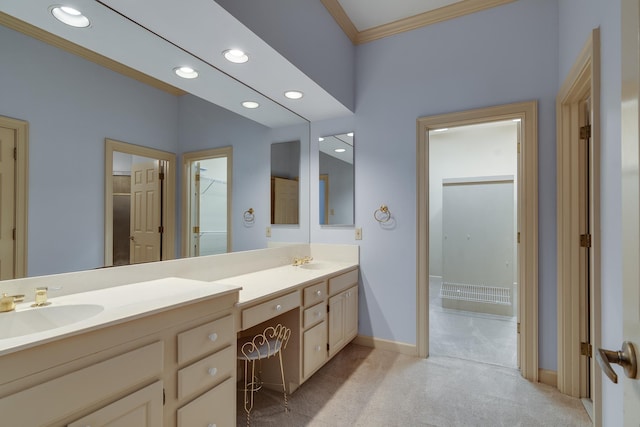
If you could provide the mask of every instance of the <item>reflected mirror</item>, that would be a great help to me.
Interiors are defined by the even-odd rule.
[[[319,137],[319,221],[320,225],[354,225],[354,196],[355,192],[354,181],[354,132],[349,133]]]
[[[292,142],[273,143],[271,146],[271,224],[275,225],[280,224],[299,224],[299,199],[300,163],[300,141],[290,141]]]
[[[266,248],[269,241],[263,231],[270,221],[269,209],[270,147],[272,141],[297,141],[306,160],[301,169],[303,186],[308,189],[308,157],[309,125],[306,120],[230,77],[92,0],[77,0],[77,6],[88,10],[92,17],[91,29],[70,31],[52,17],[48,9],[50,2],[31,0],[27,2],[4,2],[0,7],[0,76],[0,116],[13,117],[28,123],[28,213],[21,218],[28,218],[28,235],[18,244],[27,246],[27,277],[98,268],[113,264],[113,234],[109,224],[113,224],[113,207],[106,209],[106,203],[114,203],[112,190],[104,191],[107,185],[114,185],[112,168],[105,168],[105,137],[181,156],[189,152],[233,145],[233,169],[235,178],[229,220],[233,233],[233,251]],[[182,203],[174,194],[162,240],[162,259],[180,257],[181,237],[185,231],[178,220]],[[274,230],[271,241],[308,242],[308,200],[302,194],[302,214],[295,234],[287,230]],[[179,79],[172,71],[177,62],[195,64],[201,76],[190,81]],[[241,216],[249,207],[256,211],[256,227],[246,227]],[[240,104],[245,99],[257,100],[261,107],[249,111]],[[216,232],[226,227],[221,222],[206,225]],[[214,186],[205,191],[205,196],[213,196]],[[219,84],[226,91],[212,90]],[[182,196],[174,181],[173,190]],[[172,173],[178,172],[174,163]]]

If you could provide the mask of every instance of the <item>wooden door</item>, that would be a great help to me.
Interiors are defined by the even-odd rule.
[[[0,280],[12,279],[15,278],[15,242],[14,238],[15,220],[15,161],[14,152],[16,145],[15,130],[10,128],[0,127]]]
[[[636,352],[640,357],[640,251],[640,157],[639,131],[640,121],[640,43],[639,39],[640,29],[640,0],[622,0],[622,127],[621,131],[622,141],[622,182],[621,186],[622,210],[622,299],[623,341],[630,341]],[[623,385],[623,410],[624,426],[637,426],[640,419],[640,383],[637,373],[635,379],[627,378],[617,366],[618,379]],[[603,292],[607,287],[603,286]]]
[[[161,235],[160,231],[161,221],[161,214],[160,162],[156,159],[140,162],[133,162],[131,174],[131,241],[130,260],[131,264],[161,260]]]
[[[298,193],[298,181],[296,180],[274,177],[272,180],[272,224],[298,224],[298,202],[299,198]]]

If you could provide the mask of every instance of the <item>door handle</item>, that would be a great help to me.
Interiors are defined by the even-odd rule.
[[[617,375],[611,366],[611,363],[618,364],[624,368],[625,375],[630,378],[635,379],[637,374],[637,359],[635,350],[633,344],[628,341],[624,341],[620,351],[612,351],[599,348],[596,354],[596,359],[600,367],[613,383],[617,383],[618,379]]]

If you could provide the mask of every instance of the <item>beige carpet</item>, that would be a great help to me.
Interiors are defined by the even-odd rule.
[[[349,426],[516,426],[590,426],[591,422],[580,401],[562,394],[554,388],[540,384],[533,384],[522,378],[517,370],[475,362],[439,356],[422,359],[350,344],[288,398],[291,412],[284,414],[282,394],[267,390],[257,392],[255,407],[252,413],[252,426],[316,426],[320,427]],[[238,404],[238,426],[247,425],[240,398]]]

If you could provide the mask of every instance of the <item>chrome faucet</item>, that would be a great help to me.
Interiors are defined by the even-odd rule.
[[[15,304],[24,300],[25,295],[7,295],[5,292],[0,299],[0,312],[9,312],[15,310]]]

